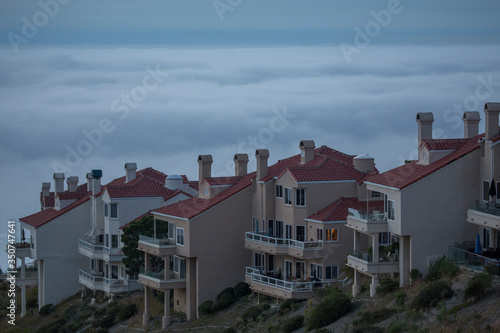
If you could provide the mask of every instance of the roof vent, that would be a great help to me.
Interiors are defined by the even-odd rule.
[[[356,170],[363,172],[371,172],[375,170],[375,166],[374,159],[367,154],[365,155],[360,155],[356,156],[353,160],[353,165]]]
[[[170,190],[181,190],[183,186],[183,178],[180,176],[176,174],[172,174],[166,177],[165,187],[169,189]]]

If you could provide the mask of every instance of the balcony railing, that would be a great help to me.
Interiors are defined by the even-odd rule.
[[[165,272],[163,271],[159,272],[155,272],[141,268],[140,270],[140,274],[154,278],[160,280],[165,280]],[[171,271],[167,274],[169,274],[169,279],[176,279],[176,274],[173,272]],[[181,272],[180,274],[179,272],[179,279],[185,279],[185,272]]]
[[[362,251],[356,250],[351,248],[349,254],[354,257],[362,260],[368,262],[374,262],[373,259],[373,254]],[[399,261],[399,254],[397,253],[393,253],[389,254],[385,253],[380,253],[379,256],[379,261],[377,262],[390,262]]]
[[[500,204],[494,203],[496,202],[491,202],[483,204],[478,201],[474,201],[476,202],[471,202],[469,205],[469,209],[480,212],[492,215],[499,216],[500,216]]]
[[[348,208],[348,216],[349,216],[361,219],[370,222],[376,223],[387,222],[387,214],[374,209],[369,209],[368,211],[358,210],[352,208]]]
[[[342,280],[318,281],[288,281],[270,277],[260,273],[263,268],[261,267],[246,267],[246,275],[250,277],[252,282],[270,286],[276,288],[291,292],[305,292],[312,291],[317,288],[332,284],[333,283],[339,283],[343,286],[348,282],[348,277]]]
[[[38,270],[28,269],[25,272],[25,279],[29,279],[38,278]],[[21,269],[18,269],[16,274],[16,278],[21,279]]]
[[[102,251],[104,250],[104,246],[102,242],[97,242],[96,240],[90,239],[79,239],[79,246],[83,247],[95,252],[96,251]]]
[[[466,250],[455,246],[450,246],[448,250],[448,255],[458,264],[469,268],[475,270],[480,271],[489,270],[495,274],[495,275],[500,276],[500,262],[498,259],[494,259],[483,256]]]
[[[157,235],[156,238],[142,235],[139,235],[139,241],[142,241],[160,246],[171,245],[176,245],[174,239],[169,239],[167,235],[166,234],[164,235]]]
[[[258,233],[252,232],[246,232],[245,235],[246,240],[249,240],[269,245],[287,247],[292,247],[304,250],[322,248],[323,246],[323,241],[315,241],[307,242],[299,241],[291,239],[277,238]]]
[[[103,278],[103,282],[106,284],[113,286],[115,285],[118,286],[125,286],[127,285],[127,281],[124,279],[115,279]]]
[[[79,275],[86,279],[91,281],[95,283],[102,282],[104,281],[104,274],[102,273],[96,272],[92,270],[80,270],[79,273]]]

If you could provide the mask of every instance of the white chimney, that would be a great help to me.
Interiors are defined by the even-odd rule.
[[[356,156],[353,160],[353,165],[356,170],[363,172],[371,172],[375,170],[375,167],[374,158],[373,158],[366,154],[367,155],[360,155]]]
[[[102,170],[92,170],[90,174],[91,174],[92,179],[92,183],[91,187],[92,195],[96,195],[96,194],[100,193],[101,189],[101,184]]]
[[[50,182],[43,182],[42,184],[42,188],[41,193],[42,191],[42,197],[45,197],[50,195],[50,189],[51,185]]]
[[[126,179],[125,182],[127,183],[134,180],[136,177],[137,164],[135,163],[126,163],[125,166],[126,175]]]
[[[65,177],[64,173],[54,173],[53,176],[55,188],[55,192],[57,193],[64,192],[64,181]]]
[[[463,116],[464,128],[464,138],[471,138],[477,136],[479,133],[479,127],[478,125],[481,119],[480,118],[480,113],[476,111],[467,111],[469,112],[464,112]]]
[[[259,180],[267,176],[268,172],[268,163],[269,153],[268,149],[257,149],[255,154],[257,162],[257,180]]]
[[[485,104],[484,110],[485,116],[485,138],[490,139],[499,134],[499,119],[500,107],[500,103],[490,103]]]
[[[416,120],[418,124],[418,146],[419,148],[423,140],[433,139],[432,138],[432,127],[433,121],[434,121],[432,112],[423,113],[421,112],[422,113],[417,113]]]
[[[199,185],[201,185],[202,181],[206,178],[210,178],[211,176],[211,166],[213,162],[213,160],[212,155],[199,155],[198,157],[199,171]]]
[[[303,140],[301,141],[300,142],[299,147],[301,151],[301,164],[304,164],[314,159],[314,154],[315,144],[313,140]]]
[[[182,190],[183,186],[183,178],[180,176],[176,174],[172,174],[166,177],[165,187],[169,189],[174,191],[177,190]]]
[[[239,177],[240,176],[245,176],[247,173],[247,167],[249,160],[248,154],[235,154],[233,159],[235,166],[235,176]]]
[[[67,178],[67,184],[68,190],[69,192],[73,192],[77,190],[78,184],[78,177],[76,176],[71,176]]]

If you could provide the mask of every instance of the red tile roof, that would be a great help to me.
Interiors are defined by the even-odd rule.
[[[213,186],[218,186],[233,185],[237,183],[241,178],[242,177],[212,177],[208,178],[205,178],[202,182],[202,184],[206,182],[208,185]]]
[[[55,203],[55,194],[54,192],[50,192],[48,196],[44,196],[43,197],[42,192],[40,192],[40,197],[41,209],[45,209],[54,207]]]
[[[78,186],[76,191],[71,192],[67,190],[63,192],[58,193],[57,195],[59,198],[59,200],[76,200],[81,198],[87,194],[87,183],[81,184],[83,185]]]
[[[37,228],[62,215],[89,200],[91,194],[87,193],[85,196],[79,199],[73,203],[64,208],[60,210],[56,210],[53,208],[46,209],[36,213],[19,219],[21,221],[36,228]]]
[[[434,139],[430,140],[423,140],[421,144],[422,145],[426,147],[429,151],[432,150],[454,150],[458,149],[468,142],[470,140],[468,139]]]
[[[363,211],[366,211],[367,205],[367,201],[360,201],[355,197],[341,197],[341,198],[308,217],[308,219],[318,221],[324,222],[333,221],[346,221],[348,214],[348,208],[352,208]],[[373,208],[383,210],[384,208],[384,201],[369,201],[368,204],[369,209]]]
[[[353,164],[354,155],[348,155],[325,146],[315,149],[315,156],[313,160],[303,165],[300,165],[301,158],[299,154],[277,162],[277,163],[268,167],[268,175],[259,181],[268,181],[283,174],[287,170],[291,170],[293,176],[302,181],[345,180],[354,180],[360,183],[368,176],[374,173],[363,173],[354,169]],[[210,199],[202,199],[197,197],[156,209],[153,213],[175,216],[183,218],[191,219],[195,217],[221,202],[250,186],[252,179],[255,179],[257,173],[253,172],[242,177],[232,186],[215,197]],[[236,177],[224,177],[225,179],[220,181],[227,183],[229,178],[238,178]],[[327,170],[332,167],[334,170]],[[211,181],[215,182],[213,177]]]
[[[180,193],[180,190],[173,191],[165,187],[165,180],[167,175],[151,168],[147,168],[136,172],[136,178],[128,183],[125,183],[125,176],[116,179],[104,186],[111,198],[142,197],[162,197],[165,201],[172,196]]]
[[[367,182],[383,185],[399,189],[403,189],[441,169],[451,163],[471,153],[479,148],[479,140],[484,137],[484,134],[468,139],[466,143],[461,146],[453,152],[442,158],[428,165],[421,165],[414,161],[380,174],[370,177]],[[446,144],[442,144],[443,147]]]

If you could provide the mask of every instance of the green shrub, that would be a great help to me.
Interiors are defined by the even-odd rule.
[[[475,275],[469,280],[466,288],[464,294],[464,300],[472,298],[477,300],[485,296],[487,292],[490,288],[492,283],[492,276],[486,272],[482,272]]]
[[[384,308],[386,307],[376,310],[363,312],[360,316],[360,319],[356,321],[356,326],[369,326],[378,323],[391,317],[396,311],[394,309]]]
[[[428,270],[428,273],[426,277],[427,281],[436,281],[443,278],[452,278],[458,275],[460,269],[454,260],[450,258],[443,255],[430,263]]]
[[[35,308],[38,304],[38,302],[37,298],[28,298],[26,302],[26,305],[27,309],[31,309]]]
[[[99,328],[94,332],[99,333],[108,333],[108,330],[104,328],[100,327],[102,328]]]
[[[334,293],[326,297],[316,306],[311,309],[307,312],[305,321],[306,323],[306,330],[315,329],[320,328],[332,323],[350,311],[351,307],[351,299],[343,293],[339,292],[334,292]]]
[[[124,321],[130,318],[136,314],[137,310],[137,305],[133,303],[130,303],[128,304],[120,310],[117,316],[118,321]]]
[[[417,309],[428,309],[432,306],[434,306],[441,300],[448,299],[452,297],[453,293],[451,286],[451,282],[443,280],[439,280],[430,283],[424,286],[413,300],[410,307]]]
[[[98,326],[100,327],[108,329],[114,325],[115,321],[115,317],[108,315],[107,315],[100,320],[99,319]]]
[[[57,331],[59,333],[73,333],[77,331],[80,326],[75,322],[71,321],[72,322],[68,322],[61,326],[59,328]]]
[[[249,286],[246,282],[239,282],[234,288],[234,292],[236,297],[239,298],[243,297],[251,293],[251,290]]]
[[[236,300],[234,293],[223,293],[219,299],[218,298],[216,309],[219,310],[223,310],[231,306]]]
[[[203,314],[208,314],[212,312],[213,310],[213,302],[210,300],[208,300],[199,305],[198,308],[199,312]]]
[[[109,306],[106,310],[106,315],[115,318],[120,311],[120,307],[115,303],[110,308]]]
[[[283,332],[288,333],[290,333],[300,328],[304,325],[304,316],[300,315],[289,318],[283,324],[282,328]]]
[[[234,288],[230,287],[229,287],[227,288],[226,288],[217,295],[217,301],[219,301],[225,294],[229,294],[233,296],[234,299],[236,296]]]
[[[472,303],[470,300],[468,300],[451,308],[450,313],[450,314],[454,314],[463,309],[473,304]]]
[[[398,306],[403,306],[405,302],[407,295],[404,291],[401,291],[396,294],[396,298],[395,301]]]
[[[291,299],[287,299],[280,304],[279,312],[282,314],[292,309],[292,305],[295,304],[296,304],[300,301],[298,299],[294,298],[289,298]]]
[[[382,281],[381,280],[380,287],[379,285],[376,289],[378,293],[379,292],[383,294],[388,294],[395,290],[395,289],[399,287],[399,282],[391,279],[386,279]]]
[[[237,333],[235,329],[233,328],[228,328],[224,330],[223,333]]]
[[[410,277],[412,281],[415,281],[421,278],[422,278],[422,273],[417,269],[411,269],[410,272]]]
[[[267,332],[270,333],[277,333],[279,328],[278,326],[273,326],[272,324],[268,324],[267,328]]]
[[[52,304],[49,304],[45,305],[41,308],[40,309],[38,313],[41,315],[46,315],[52,312],[53,309]]]
[[[259,306],[251,306],[251,307],[244,311],[242,315],[242,319],[247,322],[256,320],[257,318],[261,313],[262,312]]]
[[[376,326],[371,326],[367,327],[359,327],[352,331],[354,333],[384,333],[384,329],[381,328]]]
[[[66,323],[65,319],[60,319],[53,321],[39,328],[36,332],[37,333],[57,333],[60,327],[64,325]]]
[[[401,333],[403,330],[402,324],[399,322],[394,322],[388,327],[387,332],[388,333]]]

